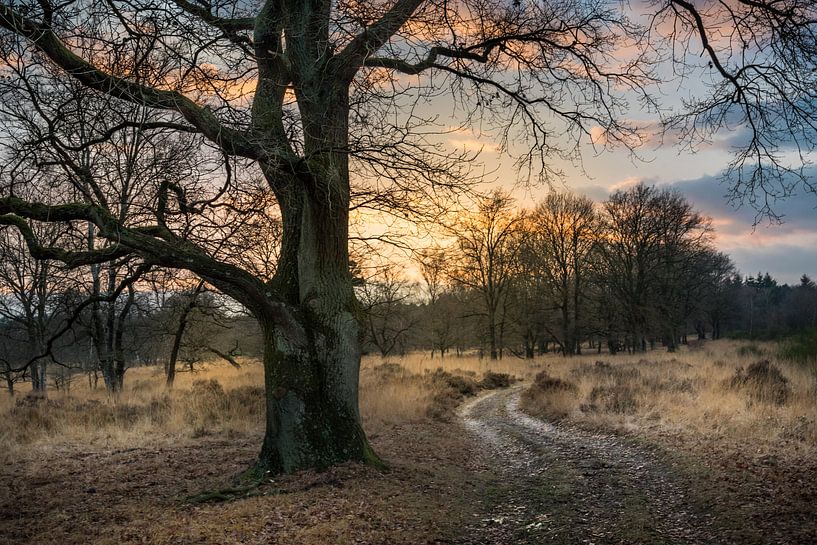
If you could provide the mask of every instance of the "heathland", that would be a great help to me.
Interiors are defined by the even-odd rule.
[[[161,368],[130,368],[125,391],[113,396],[91,386],[84,375],[75,375],[42,401],[20,393],[0,399],[0,442],[3,446],[0,476],[0,543],[332,543],[522,542],[534,533],[556,531],[542,522],[502,533],[511,484],[503,481],[500,462],[483,437],[464,426],[459,410],[465,401],[507,387],[520,391],[520,410],[553,425],[563,436],[610,437],[658,461],[694,509],[706,515],[715,542],[794,543],[816,539],[817,455],[817,376],[812,368],[779,359],[777,344],[715,341],[688,346],[676,353],[548,355],[529,360],[511,358],[495,361],[470,356],[434,358],[422,353],[390,358],[365,357],[361,379],[361,410],[366,431],[389,466],[385,471],[355,464],[270,479],[257,488],[233,488],[232,479],[251,464],[263,432],[263,369],[258,361],[242,360],[240,369],[216,361],[179,375],[172,390],[167,390]],[[579,486],[554,467],[540,469],[551,486]],[[561,513],[540,496],[536,521],[556,517]],[[626,516],[648,527],[651,515],[648,510]],[[562,454],[558,467],[571,468],[570,454]]]

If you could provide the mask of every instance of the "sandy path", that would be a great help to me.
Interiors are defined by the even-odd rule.
[[[649,450],[618,438],[549,424],[523,414],[518,408],[521,387],[497,391],[468,403],[462,407],[460,414],[466,426],[476,437],[486,458],[496,473],[496,477],[486,491],[486,501],[497,506],[476,531],[483,543],[555,543],[610,544],[633,543],[656,544],[693,544],[724,543],[714,535],[709,515],[695,512],[688,499],[688,492],[672,478],[671,471]]]

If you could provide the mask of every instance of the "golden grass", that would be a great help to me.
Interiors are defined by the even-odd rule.
[[[699,350],[685,350],[676,354],[657,352],[632,356],[589,355],[571,358],[553,358],[546,360],[543,369],[549,375],[574,385],[576,390],[551,392],[533,387],[524,397],[526,408],[545,417],[562,417],[586,427],[639,432],[673,433],[733,443],[758,452],[781,448],[798,451],[815,449],[817,445],[817,387],[814,374],[806,369],[777,360],[774,356],[776,349],[774,344],[756,345],[758,351],[745,351],[746,343],[730,341],[709,342]],[[762,388],[758,391],[732,384],[737,371],[765,358],[783,372],[789,394],[784,403],[777,403],[773,394]]]
[[[69,391],[50,389],[47,401],[29,402],[23,390],[14,396],[0,395],[0,443],[6,446],[6,456],[30,448],[47,448],[69,443],[79,443],[110,448],[126,447],[154,442],[173,442],[181,437],[206,435],[213,433],[231,434],[252,432],[263,425],[263,373],[260,365],[250,360],[240,371],[224,365],[204,365],[196,373],[179,373],[172,391],[166,390],[161,369],[152,367],[133,368],[126,373],[126,389],[117,396],[111,396],[101,387],[92,390],[84,376],[75,376]],[[211,380],[217,381],[217,388],[213,389]]]
[[[109,395],[102,386],[92,389],[84,375],[75,376],[68,390],[49,389],[47,400],[34,402],[26,396],[26,388],[21,388],[14,397],[0,391],[0,445],[4,446],[2,456],[12,456],[75,443],[104,448],[123,448],[156,443],[172,443],[180,439],[210,435],[232,436],[238,434],[261,433],[264,424],[263,369],[259,361],[245,360],[239,370],[218,361],[199,365],[196,371],[179,373],[172,391],[165,388],[162,370],[156,367],[141,367],[128,370],[125,381],[125,390],[116,396]],[[428,417],[441,392],[447,391],[447,385],[429,374],[415,374],[402,368],[378,368],[379,360],[365,359],[361,374],[361,413],[366,429],[371,433],[378,433],[383,427],[420,422]]]
[[[813,449],[817,443],[817,388],[813,372],[774,359],[774,345],[758,345],[760,352],[745,349],[746,343],[719,341],[706,344],[700,349],[670,354],[659,350],[639,355],[587,354],[566,359],[554,354],[526,361],[511,357],[496,362],[472,356],[431,359],[427,353],[385,359],[367,355],[361,365],[361,412],[367,432],[376,434],[385,427],[418,422],[444,413],[461,398],[456,390],[437,369],[464,376],[470,385],[488,371],[506,373],[531,382],[542,371],[574,387],[544,391],[531,390],[525,397],[526,408],[547,418],[566,419],[584,426],[615,430],[689,434],[717,438],[760,450],[782,445],[794,449]],[[180,373],[171,393],[166,390],[160,368],[133,368],[126,374],[126,390],[112,398],[101,388],[91,389],[83,376],[74,378],[69,392],[50,390],[48,403],[26,403],[22,391],[13,398],[0,392],[0,439],[5,457],[64,444],[84,444],[110,448],[178,441],[190,437],[260,433],[263,428],[263,372],[260,363],[247,360],[239,371],[222,363],[204,364],[195,373]],[[728,386],[737,369],[760,359],[770,359],[786,376],[791,393],[783,405],[757,399],[744,389]],[[610,366],[596,366],[598,360]]]

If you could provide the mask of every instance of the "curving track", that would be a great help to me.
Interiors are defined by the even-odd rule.
[[[651,451],[616,437],[552,425],[522,413],[518,407],[522,386],[500,390],[467,403],[459,411],[465,425],[476,437],[495,476],[485,490],[486,503],[492,506],[491,511],[474,530],[477,537],[470,542],[501,544],[506,543],[623,544],[698,544],[721,543],[713,531],[710,517],[694,508],[683,485],[672,477],[672,470]]]

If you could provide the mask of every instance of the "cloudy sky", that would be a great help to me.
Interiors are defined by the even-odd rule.
[[[605,200],[613,191],[643,182],[652,185],[667,186],[677,190],[687,197],[699,211],[712,218],[717,247],[731,256],[739,271],[746,276],[768,271],[781,282],[796,283],[804,272],[817,279],[817,195],[798,188],[790,198],[773,203],[774,212],[782,218],[780,223],[758,217],[756,210],[749,205],[728,201],[729,184],[722,175],[732,156],[732,146],[741,141],[740,132],[723,134],[714,142],[691,151],[673,142],[654,141],[637,150],[637,157],[625,149],[597,150],[589,142],[581,146],[581,165],[553,158],[553,166],[563,172],[564,177],[549,184],[527,185],[522,183],[512,160],[500,153],[492,136],[463,128],[447,136],[449,148],[480,151],[479,162],[485,173],[486,186],[499,185],[510,189],[522,208],[532,206],[551,190],[568,190],[589,196],[598,202]],[[817,165],[805,170],[817,182]],[[440,108],[438,122],[445,124],[446,113]],[[453,126],[458,120],[453,114],[450,120]]]
[[[419,76],[397,76],[398,87],[423,89],[426,85],[437,90],[414,104],[411,91],[403,97],[409,104],[398,116],[411,112],[415,122],[430,120],[429,141],[443,140],[449,149],[480,152],[472,174],[482,174],[487,185],[502,186],[512,191],[522,207],[531,207],[550,190],[568,190],[589,196],[598,202],[605,200],[613,191],[640,183],[669,187],[685,195],[699,211],[711,217],[717,247],[731,256],[738,269],[745,275],[768,272],[781,282],[796,283],[804,272],[817,279],[817,195],[799,187],[785,200],[772,203],[773,211],[782,219],[779,223],[760,217],[750,204],[728,201],[729,183],[722,175],[731,160],[734,150],[748,143],[748,134],[729,105],[724,121],[732,124],[692,150],[671,135],[661,137],[656,112],[643,110],[638,96],[627,97],[627,90],[612,85],[613,92],[623,92],[630,105],[615,116],[630,125],[637,125],[646,142],[636,150],[635,156],[628,150],[608,147],[602,127],[588,127],[589,134],[579,146],[581,165],[554,156],[549,158],[548,167],[563,172],[563,177],[546,184],[529,185],[527,173],[516,171],[513,159],[500,152],[498,141],[503,129],[509,129],[510,153],[522,154],[529,149],[521,135],[514,134],[514,127],[492,125],[491,115],[480,118],[481,109],[471,110],[456,99],[458,86],[441,74],[428,81]],[[673,58],[683,59],[683,66],[662,62],[655,64],[656,83],[648,88],[649,95],[656,99],[665,113],[679,113],[683,103],[710,96],[711,90],[723,81],[702,51],[698,36],[670,43],[680,44],[680,52],[673,48]],[[649,0],[632,0],[628,15],[646,25],[655,8]],[[721,23],[716,13],[710,23],[710,42],[730,50],[733,33],[718,31]],[[558,137],[566,128],[555,121],[549,138],[562,148],[573,149],[576,134]],[[625,46],[616,52],[612,61],[625,63],[636,50]],[[781,142],[780,151],[784,162],[794,157],[792,142]],[[817,165],[805,171],[817,185]],[[753,56],[744,48],[738,48],[741,60]],[[770,118],[781,119],[772,107],[767,113]],[[794,160],[787,165],[796,168],[804,165]],[[762,51],[754,53],[761,61],[765,58]],[[559,85],[555,85],[555,96],[559,96]]]
[[[773,210],[782,217],[782,223],[772,223],[767,220],[757,220],[755,209],[729,202],[726,195],[728,187],[720,175],[729,160],[729,154],[723,151],[709,151],[697,157],[672,149],[655,152],[656,160],[648,165],[633,163],[603,156],[585,160],[585,168],[594,178],[590,180],[578,179],[569,175],[564,182],[567,187],[601,200],[612,190],[641,181],[671,187],[678,190],[694,203],[697,208],[712,218],[715,229],[717,246],[732,257],[738,268],[745,274],[768,271],[780,281],[795,283],[804,272],[817,277],[817,196],[801,190],[790,198],[775,203]],[[810,173],[817,176],[817,168],[812,168]]]
[[[721,176],[729,163],[734,149],[747,142],[747,132],[738,127],[718,133],[709,143],[690,150],[669,138],[647,137],[648,142],[637,150],[637,158],[625,149],[598,150],[588,141],[580,147],[582,163],[578,165],[554,158],[552,166],[565,172],[563,179],[552,184],[553,189],[568,189],[602,202],[612,191],[642,182],[675,188],[691,200],[699,210],[712,218],[718,248],[730,255],[740,271],[745,275],[768,272],[782,282],[796,283],[804,272],[817,278],[817,196],[800,187],[787,199],[773,203],[773,211],[782,218],[782,222],[774,223],[757,216],[757,212],[749,204],[728,201],[729,182]],[[518,187],[519,177],[511,161],[499,154],[490,136],[466,129],[448,136],[448,144],[455,148],[482,149],[480,158],[492,183],[512,187],[522,206],[529,206],[543,197],[550,188],[544,186]],[[720,81],[700,52],[700,44],[693,44],[686,54],[691,70],[681,77],[664,69],[665,80],[659,85],[664,107],[677,108],[683,100],[707,92],[707,87]],[[657,126],[654,115],[638,109],[637,105],[625,116],[647,126]],[[451,126],[456,126],[459,119],[444,105],[436,111],[444,125],[448,114]],[[805,172],[817,183],[817,166],[809,166]],[[591,131],[598,143],[598,135]]]
[[[753,207],[729,202],[727,197],[728,187],[721,175],[731,156],[728,147],[717,143],[691,152],[674,145],[658,143],[638,151],[639,159],[624,150],[615,150],[598,153],[589,145],[584,146],[582,164],[578,166],[563,162],[558,162],[565,174],[562,180],[553,184],[553,189],[566,189],[587,195],[597,201],[603,201],[613,191],[641,182],[670,187],[681,192],[701,211],[712,218],[718,248],[730,255],[740,271],[745,275],[768,271],[779,281],[793,283],[804,273],[817,278],[817,195],[800,190],[791,197],[774,204],[774,211],[782,217],[782,223],[772,223],[767,220],[759,220]],[[484,141],[482,159],[496,183],[511,187],[518,176],[508,161],[496,154]],[[522,206],[530,206],[551,190],[545,186],[517,187],[513,191]],[[817,166],[808,171],[817,180]],[[454,139],[451,145],[464,145],[461,140]],[[467,145],[477,145],[475,140]]]

